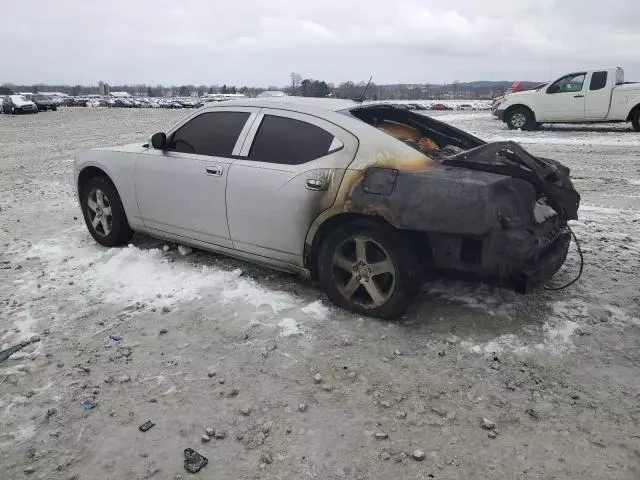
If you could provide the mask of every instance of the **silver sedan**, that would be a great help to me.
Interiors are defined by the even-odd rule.
[[[315,278],[331,300],[342,307],[370,316],[390,318],[402,312],[429,274],[444,272],[479,278],[527,292],[554,274],[564,262],[570,239],[565,222],[576,217],[579,199],[569,179],[569,170],[556,161],[536,158],[511,142],[490,144],[426,116],[389,105],[323,99],[261,98],[208,105],[190,114],[170,130],[153,135],[149,143],[86,151],[75,158],[76,185],[83,214],[90,233],[101,245],[115,246],[127,243],[135,231]]]

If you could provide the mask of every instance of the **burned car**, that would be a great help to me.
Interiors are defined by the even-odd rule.
[[[75,157],[75,177],[81,209],[90,234],[103,246],[127,244],[135,231],[229,255],[274,268],[313,277],[336,305],[369,316],[391,318],[401,313],[429,275],[449,274],[482,280],[527,293],[551,277],[564,264],[570,241],[567,220],[576,219],[580,198],[570,181],[568,168],[555,161],[533,156],[513,142],[488,143],[432,118],[388,105],[369,105],[331,99],[277,99],[259,98],[206,106],[192,113],[167,132],[155,133],[149,143],[91,150]]]

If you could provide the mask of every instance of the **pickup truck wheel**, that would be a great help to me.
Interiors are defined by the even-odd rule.
[[[535,125],[531,112],[527,108],[521,107],[514,107],[507,112],[506,122],[509,129],[513,129],[528,130],[533,129]]]
[[[634,129],[636,132],[640,132],[640,108],[638,108],[633,115],[631,121],[632,119],[632,125]]]
[[[391,227],[383,224],[364,220],[343,225],[332,231],[321,245],[318,260],[318,274],[322,288],[331,300],[340,307],[367,316],[389,319],[395,317],[404,311],[410,299],[418,290],[421,270],[417,256],[413,254],[411,246],[400,233]]]
[[[112,183],[106,177],[92,177],[81,187],[81,207],[86,225],[91,235],[99,244],[109,247],[125,244],[132,238],[133,232],[129,226],[125,211],[118,193]]]

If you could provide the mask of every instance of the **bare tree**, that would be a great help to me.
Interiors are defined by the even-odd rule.
[[[302,76],[298,73],[293,72],[290,74],[291,82],[291,90],[290,94],[295,96],[301,84],[302,80]]]

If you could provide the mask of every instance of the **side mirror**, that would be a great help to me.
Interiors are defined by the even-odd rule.
[[[557,93],[559,90],[559,86],[557,85],[552,85],[548,87],[547,92],[549,94]]]
[[[158,132],[160,133],[155,133],[151,138],[151,143],[153,148],[162,150],[166,148],[167,138],[165,133],[163,132]]]

